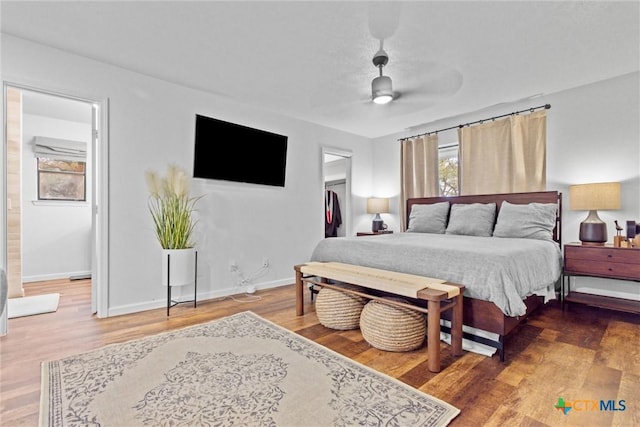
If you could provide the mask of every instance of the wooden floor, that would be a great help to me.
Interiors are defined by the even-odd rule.
[[[190,304],[174,307],[169,319],[163,309],[99,320],[90,314],[90,283],[86,281],[58,281],[25,285],[26,295],[61,292],[58,312],[9,320],[9,335],[0,338],[0,426],[35,426],[38,422],[40,391],[40,365],[42,361],[53,360],[106,345],[204,322],[242,311],[249,310],[366,365],[452,404],[462,410],[451,426],[521,426],[640,426],[640,316],[575,305],[563,313],[556,303],[542,308],[507,341],[507,362],[466,352],[461,358],[452,358],[445,343],[441,352],[444,369],[437,375],[426,370],[426,349],[405,353],[388,353],[371,348],[357,331],[333,331],[319,325],[312,305],[306,297],[305,316],[295,317],[294,285],[258,292],[260,300],[248,302],[246,296],[201,302],[195,310]],[[624,400],[625,411],[580,410],[587,400],[613,400],[620,410],[619,401]],[[566,415],[554,408],[559,396],[577,406]]]

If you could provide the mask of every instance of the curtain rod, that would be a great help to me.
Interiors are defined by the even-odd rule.
[[[399,138],[398,141],[403,141],[409,139],[441,132],[457,128],[461,128],[475,124],[482,123],[488,121],[519,114],[525,112],[533,112],[536,110],[544,108],[545,109],[550,109],[552,105],[548,104],[543,105],[506,114],[496,116],[485,119],[475,121],[450,127],[415,135],[407,137]]]

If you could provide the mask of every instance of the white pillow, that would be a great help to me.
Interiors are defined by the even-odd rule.
[[[409,223],[407,232],[416,232],[425,233],[444,234],[445,232],[449,210],[449,201],[430,204],[420,204],[412,205],[411,211],[409,217]]]
[[[545,240],[553,240],[553,230],[556,225],[557,208],[557,204],[553,203],[546,204],[540,203],[518,204],[513,204],[503,201],[499,212],[497,222],[493,234],[495,237],[518,238],[527,238]]]
[[[449,221],[446,230],[446,234],[451,234],[477,236],[484,236],[488,237],[492,235],[495,219],[496,207],[496,203],[481,204],[483,203],[461,204],[456,203],[451,206],[451,211]]]

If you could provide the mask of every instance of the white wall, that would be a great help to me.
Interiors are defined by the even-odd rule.
[[[35,136],[42,136],[87,142],[87,158],[91,160],[91,125],[35,115],[23,114],[22,186],[22,273],[24,282],[47,280],[91,273],[91,210],[89,201],[91,200],[91,169],[89,160],[86,175],[87,202],[37,201],[37,164],[33,149],[33,140]]]
[[[165,289],[161,286],[160,251],[151,227],[144,175],[146,168],[163,172],[170,161],[192,170],[195,114],[200,114],[289,136],[286,183],[284,188],[196,180],[192,192],[206,196],[200,201],[197,245],[200,261],[198,291],[203,299],[239,291],[228,268],[230,260],[235,260],[246,275],[255,271],[267,256],[270,260],[271,269],[254,284],[259,288],[293,282],[293,266],[308,260],[315,245],[324,236],[322,197],[321,147],[326,145],[352,151],[352,192],[358,194],[370,194],[371,168],[371,147],[368,139],[255,109],[214,95],[176,85],[3,34],[2,41],[2,71],[4,80],[88,99],[109,99],[109,304],[109,313],[113,315],[164,306],[166,299]],[[353,217],[365,217],[363,202],[353,204]]]
[[[411,131],[392,135],[374,140],[374,162],[376,173],[373,179],[373,186],[377,188],[389,187],[389,195],[398,194],[400,186],[400,150],[398,138],[435,130],[549,103],[547,139],[547,189],[563,192],[563,243],[578,241],[579,224],[586,217],[587,212],[570,210],[568,186],[573,184],[610,181],[621,181],[622,201],[619,211],[601,211],[600,216],[606,222],[611,242],[615,233],[613,221],[640,220],[640,105],[640,73],[636,72],[627,75],[551,94],[526,102],[504,106],[423,125]],[[634,298],[640,295],[638,284],[633,282],[576,278],[575,285],[619,290]],[[451,142],[448,134],[440,137],[440,143]]]

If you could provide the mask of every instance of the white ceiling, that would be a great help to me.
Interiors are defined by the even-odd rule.
[[[639,1],[615,2],[550,1],[394,2],[335,1],[301,2],[139,1],[31,2],[1,0],[2,32],[31,40],[230,99],[319,124],[370,137],[392,134],[421,124],[499,104],[550,93],[640,70],[640,5]],[[385,37],[384,47],[391,58],[383,73],[390,76],[401,97],[385,107],[370,103],[370,82],[378,73],[370,61],[380,45],[376,37]]]

